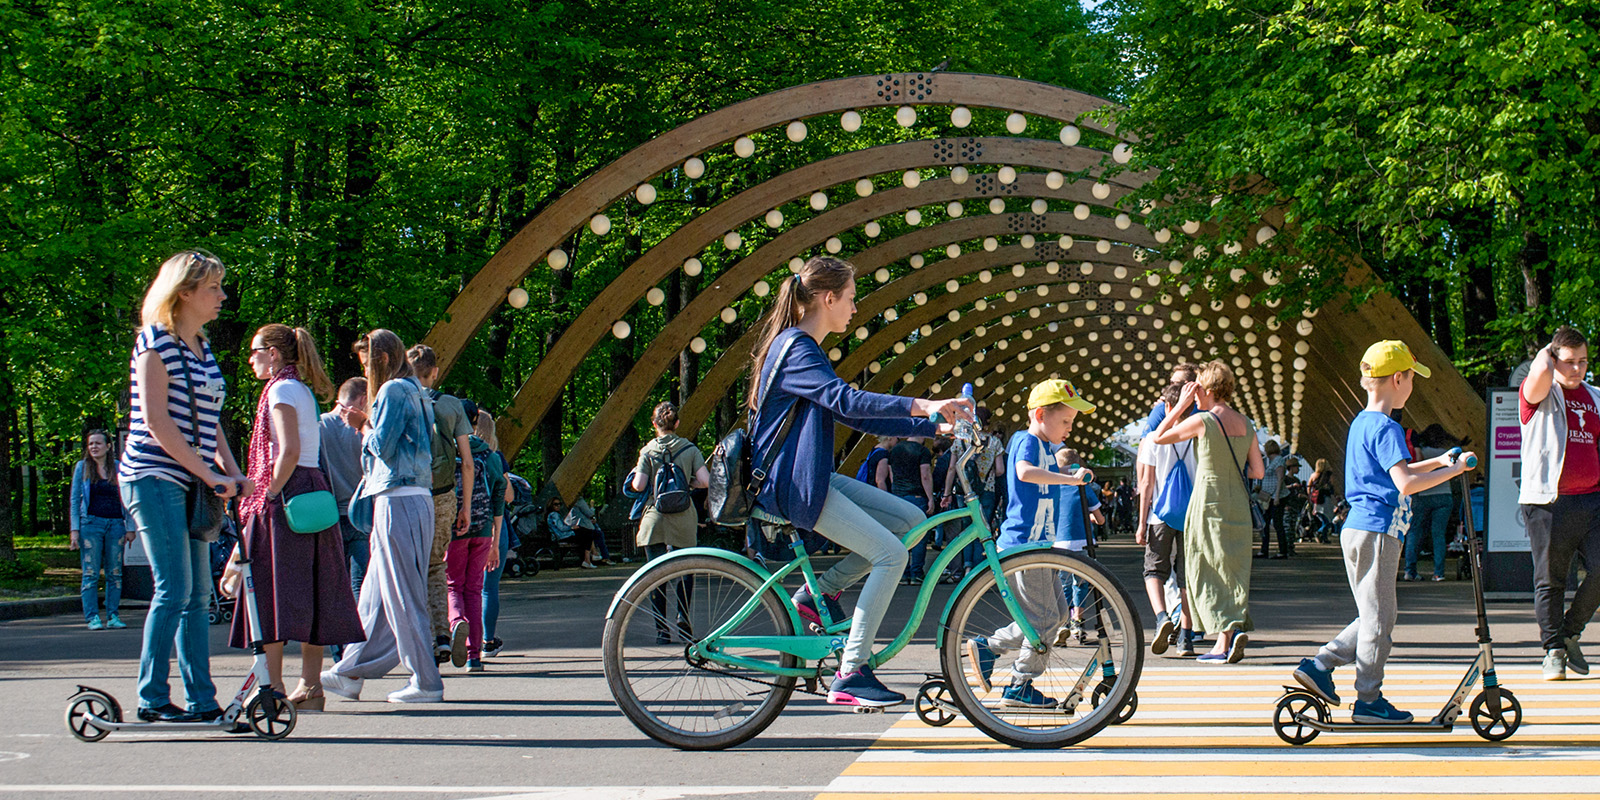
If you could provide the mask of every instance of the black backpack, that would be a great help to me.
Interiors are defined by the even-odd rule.
[[[682,469],[675,463],[677,458],[693,446],[693,442],[687,442],[662,462],[655,470],[652,482],[652,504],[657,511],[666,514],[677,514],[687,511],[691,506],[691,500],[688,480]]]
[[[800,405],[798,399],[788,413],[772,447],[759,467],[752,464],[752,441],[745,427],[736,428],[724,436],[714,450],[708,464],[710,483],[708,494],[708,507],[712,521],[726,527],[744,528],[778,451],[786,438]],[[783,359],[798,336],[788,339],[772,364],[757,404],[757,412],[764,401]],[[754,413],[746,422],[753,431]]]

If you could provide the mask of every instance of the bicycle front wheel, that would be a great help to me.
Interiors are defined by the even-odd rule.
[[[751,603],[754,611],[727,636],[789,636],[795,634],[786,607],[772,591],[756,597],[763,580],[743,565],[714,556],[688,556],[645,567],[645,575],[630,587],[605,625],[602,647],[604,672],[617,705],[640,730],[655,740],[685,750],[718,750],[739,744],[762,732],[780,713],[796,686],[795,677],[775,676],[750,667],[690,662],[687,648],[697,639],[718,629]],[[796,667],[798,658],[769,651],[728,651],[729,655],[763,659],[775,666]]]
[[[1045,644],[1041,651],[1024,645],[992,572],[986,569],[961,592],[945,624],[941,661],[954,701],[973,725],[997,741],[1021,748],[1058,748],[1081,742],[1115,721],[1133,693],[1143,669],[1143,627],[1125,589],[1095,560],[1062,550],[1035,550],[1001,557],[1009,593],[1017,599]]]

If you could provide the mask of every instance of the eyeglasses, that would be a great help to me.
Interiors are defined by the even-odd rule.
[[[271,346],[263,346],[261,347],[254,347],[250,348],[250,352],[254,353],[255,352],[265,351],[273,349]]]

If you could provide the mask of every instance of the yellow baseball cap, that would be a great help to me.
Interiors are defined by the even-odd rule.
[[[1431,377],[1430,370],[1417,362],[1406,343],[1396,340],[1385,340],[1371,345],[1362,356],[1362,377],[1384,377],[1407,370],[1413,370],[1420,376],[1426,378]]]
[[[1063,403],[1083,413],[1094,413],[1096,407],[1082,397],[1071,382],[1063,379],[1049,379],[1035,385],[1030,394],[1028,404],[1029,410],[1056,404]]]

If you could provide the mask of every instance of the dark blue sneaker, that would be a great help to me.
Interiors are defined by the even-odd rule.
[[[1044,695],[1032,685],[1031,680],[1026,680],[1009,686],[1003,692],[1000,706],[1007,707],[1048,708],[1057,706],[1057,701]]]
[[[870,667],[863,666],[848,674],[837,673],[828,693],[827,700],[829,704],[860,707],[879,708],[899,704],[906,700],[905,695],[889,690],[875,676]]]
[[[1413,714],[1395,709],[1385,698],[1381,696],[1370,704],[1359,700],[1354,704],[1352,718],[1353,722],[1360,724],[1401,724],[1413,722]]]
[[[1298,684],[1327,702],[1336,706],[1341,704],[1332,679],[1332,671],[1320,669],[1313,658],[1304,658],[1292,675]]]
[[[826,628],[817,609],[816,600],[806,585],[802,585],[792,596],[792,601],[801,617],[808,622]],[[848,619],[837,600],[842,592],[831,595],[823,594],[823,601],[826,605],[827,612],[833,622],[829,624],[837,624]]]
[[[984,692],[992,691],[991,678],[997,655],[989,646],[988,641],[985,637],[974,637],[966,642],[965,646],[967,658],[967,670],[969,675]]]

